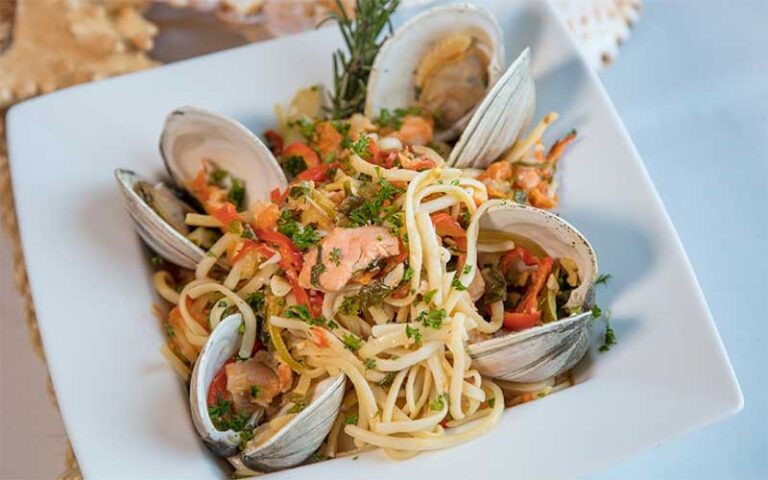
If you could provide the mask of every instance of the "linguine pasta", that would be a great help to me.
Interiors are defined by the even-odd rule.
[[[469,343],[556,319],[563,302],[554,300],[547,311],[547,296],[568,295],[568,259],[552,259],[504,234],[481,234],[481,218],[493,206],[520,200],[515,175],[537,170],[540,179],[533,188],[552,202],[557,201],[550,184],[555,162],[538,162],[542,132],[557,116],[550,113],[527,137],[514,145],[505,159],[482,172],[449,168],[435,148],[411,144],[404,132],[355,119],[339,122],[304,120],[313,129],[309,135],[286,146],[284,140],[295,134],[296,124],[267,134],[291,181],[287,191],[274,191],[270,202],[234,203],[232,193],[239,181],[217,167],[214,158],[204,162],[197,178],[187,187],[204,211],[186,215],[191,238],[210,238],[205,255],[193,273],[174,268],[157,270],[152,279],[158,294],[171,308],[165,316],[167,339],[161,353],[185,379],[212,330],[229,314],[242,315],[241,338],[237,355],[214,379],[208,398],[210,414],[217,428],[241,430],[244,448],[263,442],[304,407],[318,381],[343,372],[349,381],[341,411],[319,452],[329,457],[351,450],[379,447],[394,459],[405,459],[423,451],[446,448],[479,437],[499,423],[504,406],[527,401],[560,388],[565,379],[555,379],[540,385],[515,385],[483,377],[473,366],[466,347]],[[431,129],[430,119],[416,116],[408,121]],[[244,420],[255,415],[263,419],[255,428]],[[533,302],[527,310],[521,307],[533,287]]]

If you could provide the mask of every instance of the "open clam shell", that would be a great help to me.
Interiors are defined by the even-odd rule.
[[[180,187],[187,188],[203,166],[205,160],[244,182],[246,194],[245,204],[268,198],[269,192],[275,188],[284,189],[287,185],[286,177],[270,150],[253,133],[240,123],[225,116],[195,107],[185,106],[177,109],[168,114],[160,140],[160,151],[167,169],[174,182]]]
[[[239,461],[248,468],[259,471],[272,471],[297,465],[307,459],[320,445],[329,432],[339,411],[345,390],[346,379],[343,373],[317,383],[311,402],[263,444],[253,446],[247,445],[239,455]],[[211,333],[197,360],[191,377],[189,401],[193,423],[198,433],[213,452],[221,456],[231,457],[238,454],[241,438],[238,432],[232,430],[220,431],[215,428],[208,413],[207,398],[209,388],[214,377],[228,360],[237,353],[240,345],[240,335],[239,330],[242,319],[240,314],[233,314],[224,319]]]
[[[480,224],[480,242],[483,230],[490,230],[515,233],[535,242],[554,258],[569,258],[577,264],[581,284],[572,291],[566,306],[571,308],[582,307],[583,313],[518,332],[468,345],[474,368],[484,375],[514,382],[535,382],[542,381],[566,371],[582,358],[588,349],[592,322],[591,314],[588,310],[592,306],[594,285],[598,272],[597,258],[593,248],[582,234],[571,225],[552,213],[526,206],[507,202],[488,209]]]
[[[448,159],[448,164],[460,168],[483,168],[500,157],[515,141],[530,122],[535,108],[535,87],[530,69],[531,53],[527,47],[506,71],[477,108],[453,149]]]
[[[342,373],[324,380],[318,383],[309,405],[286,424],[280,431],[265,442],[253,448],[247,447],[242,453],[240,457],[244,465],[251,469],[262,471],[273,471],[296,466],[311,456],[319,447],[330,431],[340,410],[345,391],[346,376]]]
[[[204,256],[205,252],[184,236],[184,215],[194,210],[180,200],[166,187],[161,184],[154,183],[130,170],[116,169],[115,176],[126,203],[126,208],[135,225],[137,232],[150,248],[166,260],[181,267],[194,270],[197,264]]]
[[[450,4],[428,10],[414,17],[397,29],[391,38],[386,41],[374,61],[368,83],[365,111],[366,116],[373,119],[384,109],[391,110],[418,106],[433,110],[429,105],[440,105],[443,122],[437,121],[436,138],[445,141],[456,137],[469,122],[475,108],[499,78],[504,62],[504,49],[501,29],[492,13],[482,8],[469,4]],[[476,102],[464,102],[468,98],[477,98]]]

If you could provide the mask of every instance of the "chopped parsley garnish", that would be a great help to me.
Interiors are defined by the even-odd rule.
[[[252,385],[250,388],[250,396],[253,398],[257,398],[259,395],[260,391],[260,387],[257,385]]]
[[[370,159],[371,155],[371,152],[369,148],[370,144],[370,139],[365,135],[360,135],[357,141],[351,142],[348,148],[350,148],[355,154],[364,159]]]
[[[451,284],[457,291],[466,291],[467,287],[460,282],[458,278],[454,278]]]
[[[388,128],[394,130],[398,130],[402,127],[403,119],[406,115],[420,115],[420,109],[416,107],[412,107],[410,108],[398,108],[391,112],[387,109],[382,109],[378,117],[374,121],[380,128]]]
[[[235,205],[238,210],[242,210],[244,208],[246,189],[243,181],[235,177],[231,177],[231,185],[230,190],[228,196],[229,200]]]
[[[408,266],[405,270],[403,275],[402,282],[406,282],[410,280],[413,277],[414,271],[412,267]]]
[[[290,414],[296,414],[300,412],[305,408],[306,408],[306,404],[303,400],[299,399],[297,400],[296,400],[294,405],[285,413]]]
[[[307,165],[303,157],[298,155],[294,155],[287,158],[282,164],[282,166],[287,175],[292,178],[307,169]]]
[[[333,264],[337,266],[339,266],[341,262],[341,254],[342,254],[341,250],[337,247],[336,247],[331,250],[330,255],[330,259]]]
[[[472,268],[472,265],[468,264],[466,264],[463,269],[462,272],[463,275],[469,274]]]
[[[595,285],[607,285],[608,281],[612,278],[612,274],[600,274],[595,281]]]
[[[338,328],[338,324],[335,321],[331,320],[329,320],[327,326],[329,330],[332,330]]]
[[[430,410],[437,411],[442,410],[445,408],[448,398],[448,394],[444,393],[435,398],[430,404]]]
[[[284,210],[281,214],[278,220],[278,231],[291,239],[299,250],[304,250],[318,243],[320,239],[319,235],[313,227],[309,226],[303,226],[296,220],[292,211],[288,210]]]
[[[362,340],[354,334],[348,333],[343,336],[342,341],[347,349],[355,353],[362,345]]]
[[[219,187],[222,187],[224,181],[229,175],[226,170],[218,169],[214,169],[209,175],[208,179],[209,183],[213,184]]]
[[[298,319],[310,323],[313,318],[311,313],[306,305],[290,305],[286,310],[284,314],[285,317],[289,318]]]
[[[396,375],[396,372],[390,372],[385,375],[385,377],[377,384],[380,386],[387,386],[391,385]]]
[[[359,313],[360,309],[360,304],[358,298],[354,297],[345,297],[341,304],[339,308],[339,312],[345,315],[355,315]]]
[[[422,296],[424,302],[429,303],[430,303],[437,292],[437,289],[433,289],[428,292]]]
[[[447,316],[447,312],[443,309],[426,311],[428,310],[423,311],[416,317],[415,321],[421,323],[426,327],[437,329],[441,328],[443,321]]]
[[[291,187],[289,191],[289,196],[295,199],[309,194],[311,190],[309,186],[302,182],[301,184]]]
[[[265,298],[263,293],[257,292],[253,292],[247,296],[245,300],[249,305],[254,312],[260,312],[264,308],[265,302]]]
[[[353,425],[357,423],[358,421],[358,415],[353,414],[347,415],[344,420],[345,425]]]
[[[313,326],[322,326],[327,324],[327,320],[324,316],[314,317],[311,313],[306,305],[292,305],[287,308],[284,313],[284,317],[301,320]],[[333,328],[339,326],[334,323]],[[329,323],[329,328],[331,328]]]
[[[153,255],[150,259],[151,264],[157,266],[161,266],[164,264],[164,260],[158,255]]]
[[[415,327],[411,327],[408,325],[406,325],[406,336],[413,339],[415,343],[421,343],[422,338],[422,334],[419,328]]]
[[[166,323],[165,326],[166,336],[169,337],[173,337],[175,336],[175,332],[173,327],[170,323]]]
[[[376,365],[376,363],[374,359],[369,358],[365,360],[364,364],[367,370],[375,369]]]
[[[248,415],[239,415],[234,412],[233,408],[233,404],[231,400],[225,400],[218,398],[216,404],[208,407],[208,412],[212,422],[217,429],[221,431],[232,430],[239,432],[243,431],[246,427],[249,417]]]
[[[597,318],[602,317],[605,324],[605,330],[603,338],[603,344],[599,348],[600,353],[609,351],[612,346],[617,344],[617,339],[614,331],[610,324],[610,319],[611,315],[609,311],[603,313],[596,305],[592,310],[592,317]]]
[[[490,408],[494,408],[495,406],[496,397],[492,397],[487,400],[487,403]]]
[[[382,178],[377,181],[378,188],[375,194],[371,198],[353,197],[349,199],[352,207],[346,213],[351,227],[355,227],[367,225],[379,225],[388,221],[396,226],[401,222],[399,216],[399,210],[394,204],[384,208],[384,203],[395,198],[402,190],[395,187],[387,180]]]
[[[241,234],[240,233],[241,238],[251,239],[255,239],[256,237],[252,227],[248,224],[243,224],[243,226]]]
[[[315,125],[312,121],[305,118],[300,118],[295,120],[288,122],[287,126],[295,129],[300,133],[307,143],[311,142],[315,133]]]

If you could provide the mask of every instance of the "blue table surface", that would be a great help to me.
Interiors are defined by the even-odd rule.
[[[643,15],[614,65],[600,75],[640,153],[685,246],[743,390],[746,405],[741,413],[720,423],[669,442],[591,478],[597,479],[694,478],[768,478],[768,378],[764,372],[768,365],[766,298],[768,291],[768,255],[761,250],[768,245],[768,17],[768,1],[646,0]]]

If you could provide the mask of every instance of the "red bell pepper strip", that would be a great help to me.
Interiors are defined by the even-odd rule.
[[[231,359],[226,362],[216,374],[213,379],[208,391],[207,400],[207,405],[210,407],[214,406],[221,400],[228,398],[227,384],[226,365],[233,362]]]
[[[278,187],[270,191],[270,200],[279,206],[284,201],[288,194],[289,190],[288,188],[282,193]]]
[[[296,300],[299,305],[306,305],[310,310],[312,306],[309,295],[306,290],[305,290],[299,285],[297,273],[292,269],[286,271],[286,275],[288,278],[292,291]]]
[[[310,290],[309,295],[309,307],[313,317],[317,318],[322,316],[322,306],[324,299],[324,295],[322,292],[314,290]]]
[[[285,148],[282,153],[282,157],[287,158],[294,156],[298,156],[303,159],[308,169],[318,166],[320,164],[320,160],[317,154],[309,147],[303,143],[299,142],[293,142]]]
[[[273,256],[275,252],[272,248],[267,245],[263,243],[257,242],[250,240],[244,240],[244,241],[240,249],[237,253],[232,259],[232,264],[236,263],[244,257],[249,251],[254,250],[263,258],[261,259],[267,259]]]
[[[466,237],[466,232],[455,218],[444,212],[431,214],[431,219],[438,235],[442,236],[459,237]]]
[[[520,258],[526,265],[530,266],[538,264],[539,260],[524,248],[519,246],[507,252],[501,257],[500,266],[503,273],[506,274],[511,264],[515,259]]]
[[[526,313],[508,312],[505,311],[503,321],[504,328],[516,331],[523,330],[535,326],[540,320],[541,312]]]
[[[537,311],[537,298],[539,293],[544,287],[554,265],[554,261],[552,257],[545,257],[540,260],[540,263],[522,299],[518,304],[515,310],[516,313],[532,313]]]
[[[221,207],[212,214],[218,220],[227,227],[231,222],[240,220],[240,218],[236,208],[234,204],[227,202]]]
[[[293,183],[304,181],[313,181],[317,183],[325,181],[328,179],[328,173],[330,169],[338,168],[339,164],[337,163],[332,163],[330,164],[321,164],[299,173],[294,179]]]
[[[256,235],[262,240],[276,246],[281,255],[280,266],[284,271],[294,270],[296,272],[301,271],[303,264],[303,260],[302,255],[291,239],[281,233],[275,231],[259,230],[255,230]]]

